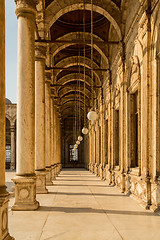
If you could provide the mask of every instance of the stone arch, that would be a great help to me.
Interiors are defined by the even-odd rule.
[[[64,67],[68,68],[66,67],[76,66],[77,64],[77,56],[72,56],[74,57],[69,57],[62,60],[55,65],[55,67]],[[86,58],[85,62],[85,66],[90,69],[91,69],[91,60],[88,58]],[[102,79],[102,74],[98,73],[94,71],[95,76],[96,76],[99,83],[100,85],[101,83],[100,79]],[[79,61],[81,66],[84,66],[84,57],[80,57]],[[57,75],[63,70],[55,70],[54,73],[55,73],[55,77],[57,77]],[[93,68],[99,68],[99,66],[95,63],[93,61]]]
[[[75,94],[70,94],[66,97],[68,98],[61,98],[61,104],[64,105],[62,104],[68,101],[73,101],[74,100],[75,102]],[[91,99],[87,98],[85,100],[85,106],[88,107],[89,105],[89,100]],[[83,99],[84,101],[84,97],[80,96],[80,101],[83,102],[83,105],[84,103]],[[79,99],[78,100],[79,102]]]
[[[68,98],[67,100],[64,100],[63,105],[64,105],[68,102],[75,102],[76,100],[72,98]],[[81,103],[84,105],[84,102],[81,98],[80,100],[77,101]],[[85,106],[87,107],[88,106],[85,101]]]
[[[73,43],[65,43],[67,44],[62,43],[60,44],[53,44],[50,49],[52,57],[52,58],[59,52],[67,47],[74,45]],[[108,64],[108,59],[105,53],[105,49],[104,49],[96,44],[95,44],[92,46],[96,49],[106,62],[107,66]],[[63,36],[57,39],[58,40],[63,40],[63,39],[65,40],[76,39],[76,34],[78,33],[74,32],[73,32],[66,34]],[[92,41],[96,41],[96,40],[104,42],[103,41],[103,40],[97,36],[95,34],[94,36],[94,40]],[[85,32],[87,33],[85,33],[85,38],[90,40],[91,38],[91,37],[90,33]],[[83,33],[80,32],[79,35],[80,35],[80,39],[84,40],[83,39]],[[90,46],[92,45],[90,44],[86,44]]]
[[[58,92],[60,97],[62,98],[63,97],[67,94],[74,91],[75,90],[71,87],[69,87],[66,89],[64,88],[62,89]],[[85,91],[85,97],[90,98],[91,96],[91,92],[87,91]],[[76,90],[77,92],[83,94],[84,96],[84,91],[82,90],[78,90],[80,89]]]
[[[7,118],[10,123],[11,126],[12,121],[12,117],[8,114],[6,112],[5,118],[6,116],[6,120]]]
[[[72,74],[68,74],[58,80],[57,83],[61,85],[65,85],[67,83],[77,80],[83,82],[84,82],[84,74],[80,73],[80,75],[78,72],[78,77],[77,79],[77,74],[75,73],[70,73]],[[86,85],[91,86],[91,80],[89,76],[86,76],[85,78],[86,82],[85,80]]]
[[[75,114],[73,110],[74,108],[73,103],[72,105],[72,101],[75,101],[73,100],[69,102],[66,102],[61,109],[63,113],[67,108],[73,109],[72,110],[73,116]],[[84,107],[82,103],[80,105],[81,117],[84,112]],[[77,114],[78,116],[78,113]]]
[[[66,13],[77,10],[83,10],[84,8],[83,4],[83,0],[79,0],[81,1],[78,3],[76,3],[76,0],[71,0],[69,5],[66,4],[66,1],[61,2],[61,4],[58,3],[58,0],[56,0],[50,4],[46,9],[45,13],[46,23],[46,35],[49,31],[49,30],[56,20]],[[120,26],[121,18],[121,12],[120,10],[115,3],[108,0],[99,1],[97,0],[95,4],[94,2],[93,9],[93,11],[97,12],[104,16],[109,20],[116,30],[120,41],[122,38]],[[91,5],[90,3],[86,3],[85,5],[85,9],[87,10],[91,10]],[[114,8],[114,12],[113,10]]]

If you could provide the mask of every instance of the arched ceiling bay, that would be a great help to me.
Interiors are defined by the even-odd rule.
[[[118,44],[121,39],[121,10],[120,12],[121,4],[121,0],[93,0],[93,68],[94,74],[92,82],[91,67],[92,67],[91,60],[91,0],[72,0],[68,1],[62,0],[45,0],[45,28],[50,49],[51,61],[52,65],[50,67],[53,71],[53,86],[57,94],[61,108],[62,117],[64,118],[74,115],[75,104],[80,104],[81,111],[84,111],[84,95],[85,97],[85,105],[89,108],[92,95],[92,85],[93,83],[94,89],[93,94],[95,99],[98,88],[102,86],[105,79],[103,78],[104,74],[103,73],[109,71],[109,48],[110,44]],[[111,26],[115,28],[117,35],[117,41],[113,42],[109,42],[109,35]],[[84,69],[85,71],[85,93],[84,90]],[[79,94],[80,99],[76,101],[76,94]],[[77,83],[79,82],[79,89],[77,89]]]

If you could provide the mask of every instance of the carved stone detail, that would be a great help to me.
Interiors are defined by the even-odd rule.
[[[15,184],[15,204],[12,206],[12,210],[35,210],[39,207],[39,203],[36,200],[36,190],[35,192],[36,186],[36,178],[34,177],[22,177],[18,176],[14,178],[13,181]]]

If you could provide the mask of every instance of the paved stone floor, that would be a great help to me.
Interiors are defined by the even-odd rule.
[[[36,196],[41,206],[38,211],[27,212],[23,211],[19,212],[13,212],[9,211],[9,232],[17,240],[50,240],[54,239],[59,240],[117,240],[121,239],[130,240],[160,240],[160,216],[157,215],[140,207],[138,203],[133,199],[120,193],[120,191],[115,187],[107,186],[105,182],[96,177],[87,171],[82,169],[70,169],[66,170],[63,170],[54,183],[54,186],[48,187],[49,191],[49,194],[40,194]],[[10,178],[14,176],[14,173],[7,172],[6,175],[7,184],[10,189],[12,184]],[[10,206],[13,204],[14,199],[11,197]]]

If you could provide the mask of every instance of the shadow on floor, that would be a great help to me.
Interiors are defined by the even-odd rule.
[[[102,188],[111,187],[115,187],[112,185],[91,185],[87,184],[89,185],[81,184],[80,185],[76,184],[74,185],[70,184],[66,185],[68,184],[56,184],[54,181],[54,187],[58,187],[62,186],[71,187],[69,186],[74,187],[80,186],[81,187],[85,186],[90,187],[90,186],[93,187],[104,187]]]
[[[76,181],[74,182],[78,181],[83,182],[84,181],[88,181],[86,182],[91,181],[97,182],[97,179],[92,180],[88,179],[90,180],[86,179],[80,179],[82,180],[78,179],[74,178],[75,179],[66,179],[60,178],[62,179],[57,179],[57,181]]]
[[[77,193],[63,192],[50,192],[47,194],[51,194],[64,195],[69,195],[73,196],[71,195],[75,196],[73,195],[78,196],[83,196],[81,195],[86,196],[92,196],[92,195],[96,196],[111,197],[130,197],[128,195],[118,194],[108,194],[94,193]]]
[[[46,212],[44,211],[51,212],[56,212],[73,213],[97,213],[101,214],[103,213],[108,214],[112,214],[127,215],[144,216],[155,216],[160,217],[160,216],[155,213],[147,212],[143,212],[129,211],[113,210],[97,209],[89,208],[85,208],[63,207],[54,207],[44,206],[40,206],[38,210],[36,211]]]

